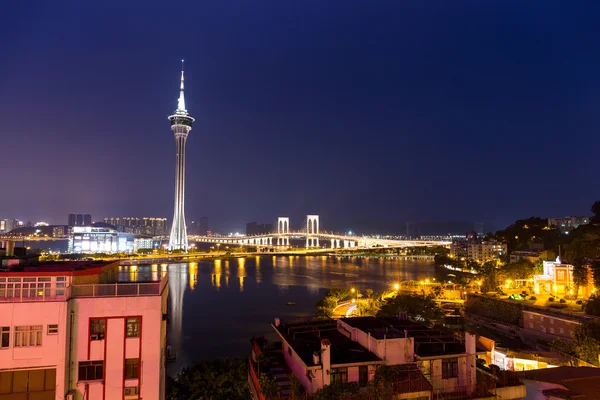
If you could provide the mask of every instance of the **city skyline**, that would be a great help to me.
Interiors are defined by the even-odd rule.
[[[308,1],[300,5],[277,5],[266,1],[254,6],[238,5],[233,8],[224,3],[190,4],[176,32],[159,28],[174,10],[150,5],[142,10],[130,3],[113,13],[117,3],[66,5],[35,11],[16,3],[7,7],[1,30],[9,61],[0,66],[1,131],[9,152],[3,154],[7,187],[35,187],[45,196],[31,196],[29,190],[16,190],[3,200],[2,218],[18,218],[61,223],[73,209],[101,217],[115,215],[169,215],[172,206],[173,172],[172,144],[164,129],[165,110],[173,109],[173,71],[179,58],[188,58],[193,96],[188,100],[202,124],[202,133],[189,141],[187,198],[189,216],[208,215],[215,230],[241,230],[248,221],[272,222],[277,215],[290,215],[297,221],[308,212],[326,216],[328,228],[403,232],[406,221],[483,221],[485,226],[502,227],[519,218],[589,215],[589,205],[600,197],[600,187],[593,163],[593,149],[599,145],[595,112],[600,85],[597,73],[600,57],[591,38],[597,30],[590,10],[574,5],[526,7],[519,5],[407,5],[383,1],[376,9],[361,1],[343,8]],[[128,28],[118,32],[111,28],[119,24]]]

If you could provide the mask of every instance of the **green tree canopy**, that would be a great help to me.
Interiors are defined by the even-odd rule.
[[[210,361],[200,361],[191,367],[185,368],[173,379],[169,379],[167,386],[167,400],[173,400],[189,399],[198,400],[210,399],[213,400],[246,400],[250,398],[250,394],[248,384],[248,362],[246,358],[239,358],[237,359],[218,359]]]
[[[434,296],[428,295],[410,294],[400,293],[393,297],[385,300],[376,316],[391,317],[397,316],[402,312],[406,312],[408,317],[414,320],[424,321],[428,322],[440,319],[444,315],[434,300]]]

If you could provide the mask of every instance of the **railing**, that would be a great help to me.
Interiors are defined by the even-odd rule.
[[[75,285],[70,287],[71,291],[71,297],[75,298],[90,297],[132,297],[154,295],[160,295],[162,291],[162,287],[161,282],[152,282],[150,283],[126,283],[104,284]]]
[[[259,399],[260,400],[266,400],[266,397],[262,392],[258,377],[253,365],[251,357],[248,357],[249,369],[249,373],[252,384],[255,391]]]
[[[61,302],[65,301],[69,298],[66,294],[62,295],[48,296],[43,295],[39,296],[23,296],[22,293],[18,296],[14,296],[6,297],[7,296],[0,297],[0,303],[16,303],[39,302]]]
[[[163,276],[161,281],[144,283],[122,283],[74,285],[63,288],[64,294],[51,296],[45,294],[45,290],[41,295],[33,296],[23,296],[23,291],[19,291],[19,296],[0,296],[0,303],[50,302],[64,302],[71,298],[78,298],[117,297],[132,297],[161,295],[168,284],[168,276]]]

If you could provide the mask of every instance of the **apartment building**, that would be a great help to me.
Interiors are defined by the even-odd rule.
[[[119,263],[86,262],[70,262],[27,267],[20,267],[18,271],[0,272],[0,400],[33,400],[164,399],[167,297],[168,293],[167,278],[145,283],[119,283]]]
[[[453,333],[430,328],[415,322],[397,318],[356,317],[344,318],[334,321],[313,321],[302,323],[282,324],[277,318],[273,326],[282,343],[282,357],[285,367],[276,369],[289,371],[295,375],[307,394],[311,394],[335,382],[357,382],[361,387],[366,386],[374,379],[378,368],[383,365],[398,366],[400,380],[391,383],[397,399],[429,399],[460,395],[461,399],[496,396],[506,399],[524,398],[524,387],[521,383],[483,388],[478,381],[476,362],[476,335],[468,332],[463,338],[457,338]],[[255,399],[264,399],[251,361],[250,375],[251,391]]]
[[[475,262],[484,263],[488,261],[492,261],[506,256],[507,252],[507,244],[494,240],[489,241],[483,241],[479,243],[468,243],[468,260],[477,261]]]

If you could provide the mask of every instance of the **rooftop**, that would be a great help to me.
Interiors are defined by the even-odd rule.
[[[5,271],[0,271],[0,276],[4,277],[31,275],[49,276],[58,275],[75,275],[91,273],[95,273],[101,268],[115,262],[113,261],[65,261],[63,262],[54,262],[30,266],[16,266]]]
[[[548,382],[563,385],[567,390],[558,388],[556,389],[544,390],[542,394],[554,397],[569,399],[577,398],[578,399],[600,399],[600,368],[586,367],[569,367],[562,367],[534,370],[517,372],[516,374],[519,378],[544,382]]]
[[[299,356],[307,367],[314,366],[313,355],[315,352],[320,354],[321,346],[321,340],[326,339],[331,343],[330,352],[330,360],[332,367],[336,365],[363,363],[382,363],[381,359],[357,343],[351,340],[337,330],[337,322],[328,320],[326,321],[316,321],[288,324],[282,324],[274,328]]]
[[[341,320],[350,326],[359,329],[365,333],[369,333],[377,340],[409,337],[414,338],[415,346],[415,354],[422,357],[465,353],[465,347],[463,343],[455,337],[453,333],[437,329],[433,329],[418,323],[412,321],[389,317],[378,318],[374,317],[356,317],[354,318],[342,318]]]

